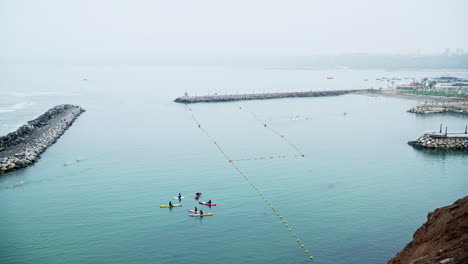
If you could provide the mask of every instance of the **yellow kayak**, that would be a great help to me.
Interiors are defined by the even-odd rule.
[[[188,215],[194,217],[207,216],[211,216],[214,214],[212,213],[209,213],[201,215],[199,214],[190,214]]]
[[[181,204],[173,204],[172,206],[166,205],[160,205],[160,208],[165,208],[176,207],[180,207],[183,205]]]

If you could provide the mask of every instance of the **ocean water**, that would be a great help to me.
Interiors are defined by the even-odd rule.
[[[405,111],[419,102],[405,99],[348,95],[336,97],[305,98],[190,105],[175,104],[171,100],[187,92],[192,95],[273,91],[352,89],[387,87],[387,83],[374,80],[381,77],[413,78],[446,74],[467,77],[467,71],[435,71],[269,70],[258,68],[117,66],[37,66],[8,65],[0,67],[0,135],[6,134],[57,104],[68,103],[79,104],[87,110],[57,142],[45,152],[35,165],[0,177],[0,263],[309,263],[309,254],[315,257],[314,263],[385,263],[407,244],[418,227],[426,221],[427,213],[468,194],[468,154],[461,152],[437,152],[416,150],[405,143],[428,131],[438,130],[440,123],[453,132],[463,130],[468,118],[456,115],[418,116]],[[280,158],[237,161],[233,162],[275,207],[294,232],[289,232],[279,218],[226,159],[209,137],[202,132],[192,118],[190,108],[202,126],[231,160],[284,156]],[[219,205],[212,208],[197,206],[215,215],[202,218],[190,218],[187,211],[197,205],[193,195],[203,191],[202,201],[210,199]],[[187,197],[178,208],[158,208],[180,192]],[[298,151],[271,129],[284,136]]]

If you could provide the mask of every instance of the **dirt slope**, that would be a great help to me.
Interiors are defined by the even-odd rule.
[[[427,264],[431,263],[450,264],[468,264],[468,196],[467,196],[446,207],[439,208],[428,214],[428,221],[416,231],[411,242],[392,259],[387,263],[392,264]]]

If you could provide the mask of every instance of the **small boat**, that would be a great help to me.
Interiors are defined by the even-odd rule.
[[[198,203],[200,204],[210,206],[216,206],[216,203],[201,202]]]
[[[194,217],[200,217],[207,216],[211,216],[214,214],[212,213],[208,213],[206,214],[202,214],[204,215],[198,214],[189,214],[189,216]]]
[[[178,200],[183,199],[186,197],[182,196],[180,198],[177,196],[178,197],[173,197],[173,200]]]
[[[176,207],[180,207],[183,205],[181,204],[173,204],[172,206],[166,205],[160,205],[160,208],[167,208]]]

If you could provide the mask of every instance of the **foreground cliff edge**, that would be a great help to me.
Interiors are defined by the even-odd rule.
[[[4,173],[13,170],[29,166],[39,159],[41,153],[45,151],[50,146],[71,126],[74,121],[81,113],[86,112],[81,106],[65,104],[53,107],[37,118],[28,122],[16,130],[0,138],[0,173]]]
[[[436,209],[434,212],[430,212],[427,217],[428,221],[424,224],[414,233],[412,241],[392,259],[387,263],[392,264],[424,264],[428,263],[447,264],[457,264],[468,263],[468,195],[464,198],[457,200],[454,204]]]

